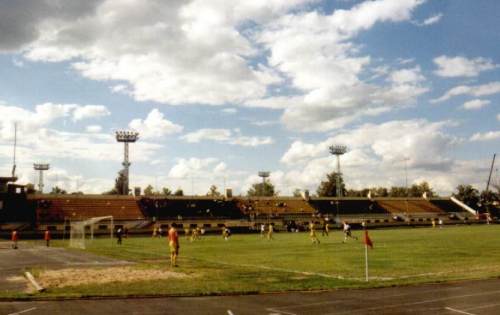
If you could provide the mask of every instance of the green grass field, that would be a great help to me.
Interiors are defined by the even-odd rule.
[[[429,228],[370,230],[370,236],[374,243],[374,249],[369,251],[370,282],[365,282],[364,248],[361,231],[353,231],[359,240],[350,239],[346,244],[342,244],[343,234],[339,231],[332,231],[328,237],[318,236],[322,243],[318,245],[312,244],[307,233],[275,233],[275,239],[270,241],[261,238],[258,234],[248,235],[233,235],[229,241],[224,241],[219,235],[203,236],[200,241],[190,242],[185,237],[181,238],[179,265],[174,271],[188,274],[188,278],[162,281],[136,281],[132,283],[115,282],[104,285],[88,285],[51,289],[43,295],[59,296],[114,295],[153,295],[157,294],[188,295],[284,291],[291,290],[316,290],[342,288],[371,287],[494,277],[500,276],[500,226],[496,225],[484,226],[452,226],[441,229]],[[170,269],[167,242],[165,238],[133,237],[124,240],[121,247],[108,239],[98,239],[88,244],[87,250],[93,253],[136,262],[133,268],[148,269]],[[66,246],[64,242],[53,242],[58,246]]]

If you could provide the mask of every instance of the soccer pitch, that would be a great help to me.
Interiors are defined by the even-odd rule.
[[[342,244],[343,234],[338,230],[331,231],[329,236],[321,236],[321,232],[317,233],[322,244],[312,244],[308,233],[275,233],[273,241],[262,238],[259,234],[233,235],[227,242],[219,235],[204,235],[201,240],[192,242],[182,235],[178,268],[170,268],[168,247],[166,238],[134,237],[124,239],[121,246],[108,239],[97,239],[88,243],[87,251],[137,263],[130,268],[149,271],[167,270],[182,274],[182,277],[167,279],[155,279],[124,281],[126,275],[117,273],[115,281],[104,284],[89,284],[48,289],[47,295],[153,295],[157,294],[192,295],[261,292],[272,292],[292,290],[310,290],[397,285],[465,279],[476,279],[500,276],[500,225],[481,226],[447,226],[443,228],[410,228],[369,230],[370,237],[374,243],[374,249],[368,249],[370,282],[365,282],[365,250],[362,241],[362,231],[352,231],[358,240],[351,239]],[[60,240],[57,245],[65,246]]]

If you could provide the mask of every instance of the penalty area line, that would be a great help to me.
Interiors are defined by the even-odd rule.
[[[38,308],[34,307],[31,307],[33,308],[26,309],[21,311],[8,314],[6,315],[16,315],[32,311]]]
[[[332,279],[353,281],[366,282],[365,277],[346,277],[339,275],[333,275],[324,273],[320,273],[307,271],[303,271],[291,269],[267,266],[263,265],[247,264],[240,264],[230,263],[219,261],[215,261],[207,259],[203,259],[185,256],[186,259],[188,259],[221,265],[237,267],[246,267],[262,269],[274,271],[278,271],[297,274],[309,276],[315,276]],[[422,273],[424,274],[411,275],[396,277],[384,277],[374,276],[369,278],[373,280],[388,281],[402,279],[415,278],[427,276],[432,276],[443,274],[441,273]]]
[[[471,315],[477,315],[472,313],[471,313],[464,311],[463,311],[449,307],[445,307],[445,309],[451,311],[462,314]]]

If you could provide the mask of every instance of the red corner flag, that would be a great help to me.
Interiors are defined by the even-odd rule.
[[[363,243],[368,246],[372,249],[373,249],[373,244],[368,234],[368,232],[366,229],[365,231]]]

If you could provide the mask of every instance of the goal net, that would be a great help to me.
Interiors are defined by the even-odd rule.
[[[100,217],[94,217],[83,221],[71,222],[70,237],[69,247],[77,248],[86,249],[86,240],[93,240],[94,236],[94,232],[101,234],[109,235],[112,240],[113,236],[114,226],[113,220],[113,216],[104,216]]]

